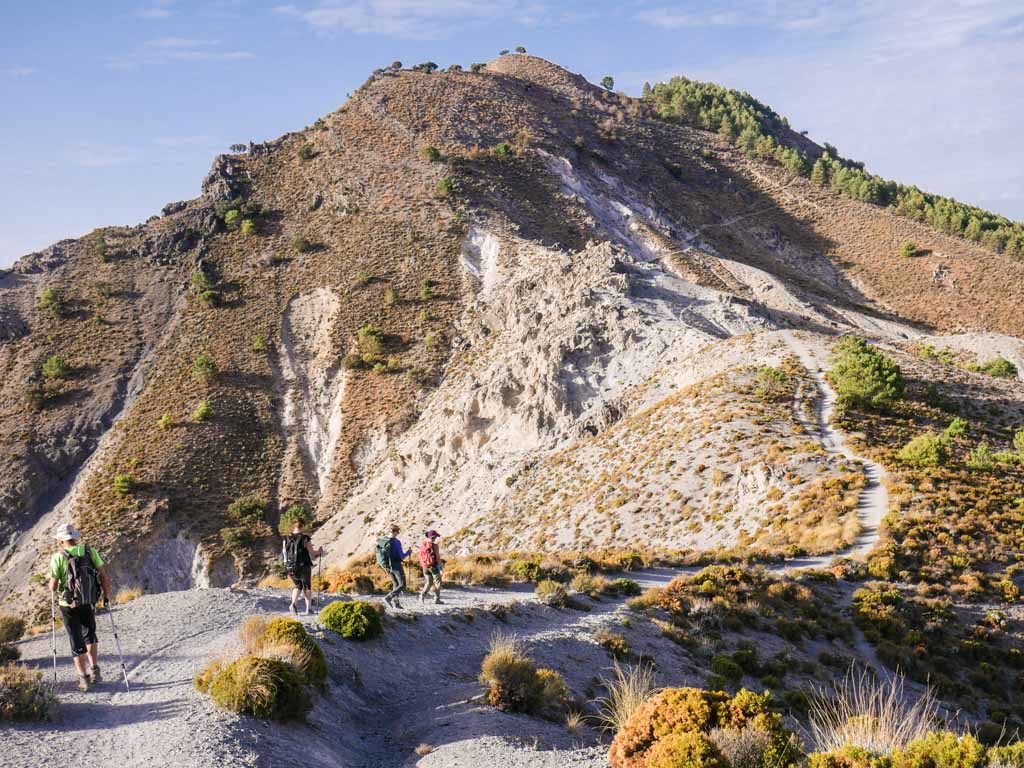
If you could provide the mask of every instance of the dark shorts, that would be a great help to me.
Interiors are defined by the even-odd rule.
[[[70,643],[72,654],[76,656],[86,653],[86,645],[97,643],[95,609],[90,606],[81,606],[73,608],[61,605],[60,609],[64,624]]]
[[[312,567],[308,566],[303,568],[299,568],[293,571],[289,571],[288,575],[296,589],[311,590],[311,579]]]

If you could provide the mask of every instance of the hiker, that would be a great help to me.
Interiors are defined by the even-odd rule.
[[[441,604],[441,577],[443,562],[440,558],[437,540],[440,536],[436,530],[429,530],[424,533],[425,540],[420,544],[419,559],[423,572],[424,584],[419,596],[419,600],[422,604],[429,591],[433,588],[435,596],[434,603]]]
[[[399,525],[392,525],[390,530],[391,536],[378,539],[375,552],[378,565],[385,570],[392,582],[392,588],[383,599],[386,605],[395,608],[402,608],[399,599],[406,586],[406,581],[402,564],[405,559],[411,554],[412,550],[404,550],[397,536],[400,531]]]
[[[292,533],[284,538],[282,545],[282,559],[288,575],[294,586],[289,609],[291,613],[296,614],[299,595],[303,594],[305,601],[305,615],[311,615],[311,587],[313,558],[323,555],[323,548],[314,549],[309,536],[303,533],[305,522],[304,518],[298,517],[293,521]]]
[[[111,592],[103,561],[98,552],[80,541],[82,535],[70,524],[64,524],[58,528],[54,536],[62,546],[50,559],[50,591],[57,594],[60,611],[70,643],[73,661],[79,677],[79,690],[88,692],[90,685],[102,681],[98,661],[98,640],[96,632],[96,606],[102,596],[105,603],[109,603]]]

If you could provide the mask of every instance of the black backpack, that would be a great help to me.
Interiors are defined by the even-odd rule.
[[[64,597],[67,603],[72,607],[88,606],[93,607],[98,603],[102,590],[98,571],[93,563],[88,545],[82,544],[83,554],[79,555],[72,555],[66,550],[60,550],[67,563],[66,572],[66,583],[64,591]]]
[[[282,549],[282,557],[286,571],[292,571],[312,565],[312,561],[306,548],[307,535],[302,534],[292,534],[284,538]]]

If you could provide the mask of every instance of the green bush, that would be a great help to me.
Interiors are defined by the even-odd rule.
[[[157,425],[160,429],[165,431],[171,429],[174,424],[173,417],[169,413],[165,413],[157,420]]]
[[[1017,367],[1010,361],[1000,356],[986,362],[979,367],[981,371],[993,377],[1008,378],[1016,378],[1018,374]]]
[[[302,674],[291,664],[282,660],[252,656],[244,656],[227,665],[214,676],[208,687],[209,694],[216,704],[225,709],[259,718],[282,721],[303,719],[312,707],[312,703],[304,687]]]
[[[1016,431],[1013,437],[1013,448],[1020,454],[1024,454],[1024,429]]]
[[[431,162],[435,162],[441,160],[441,152],[436,147],[427,145],[420,148],[419,153],[421,159]]]
[[[192,273],[190,280],[191,287],[194,293],[199,294],[211,291],[216,287],[213,281],[201,270],[197,270]]]
[[[766,400],[774,400],[788,394],[787,385],[789,378],[785,372],[772,366],[764,366],[759,369],[756,375],[755,395]]]
[[[280,516],[278,529],[280,533],[285,534],[290,533],[293,524],[296,519],[301,518],[307,521],[309,520],[309,511],[302,505],[290,505]]]
[[[493,154],[497,159],[505,161],[510,160],[514,157],[514,151],[512,146],[507,142],[501,142],[493,147]]]
[[[383,627],[380,615],[373,605],[364,601],[338,601],[330,604],[320,611],[319,616],[320,622],[327,628],[339,634],[346,639],[360,641],[376,638],[383,633]]]
[[[248,237],[256,234],[256,227],[254,221],[251,219],[244,219],[241,223],[240,230],[241,234]]]
[[[232,521],[244,524],[257,524],[263,521],[266,511],[266,502],[258,495],[246,495],[238,498],[229,504],[226,511],[227,517]]]
[[[897,458],[904,463],[918,468],[943,466],[946,462],[948,457],[946,446],[946,438],[935,433],[930,432],[919,435],[910,440],[897,454]]]
[[[568,595],[565,586],[551,579],[543,579],[537,583],[535,590],[535,594],[539,602],[551,606],[559,608],[565,606],[568,601]]]
[[[437,192],[440,197],[449,197],[453,195],[455,191],[455,182],[451,177],[445,176],[438,180],[437,185]]]
[[[470,65],[470,71],[474,73],[479,73],[483,71],[486,67],[486,63],[475,62]]]
[[[643,768],[730,768],[729,764],[712,741],[704,733],[692,732],[676,732],[658,740],[646,754],[642,764]]]
[[[302,234],[294,234],[290,241],[290,245],[293,250],[299,253],[305,253],[312,249],[312,245]]]
[[[60,380],[64,378],[70,373],[71,369],[65,359],[59,355],[52,355],[47,357],[42,366],[41,371],[44,378],[51,381]]]
[[[904,258],[911,258],[917,255],[919,251],[918,246],[912,242],[908,241],[903,243],[900,249],[900,255]]]
[[[602,630],[597,633],[595,637],[599,645],[603,648],[616,660],[623,660],[629,658],[631,651],[630,644],[625,636],[606,630]]]
[[[735,684],[739,682],[744,676],[744,671],[742,667],[728,655],[721,654],[712,656],[710,662],[710,668],[712,672]]]
[[[0,664],[5,664],[9,662],[17,661],[21,656],[21,652],[19,648],[13,645],[4,643],[0,643]]]
[[[304,162],[308,161],[314,158],[316,154],[314,149],[311,144],[302,144],[297,153],[299,158]]]
[[[905,385],[902,374],[896,363],[862,338],[854,336],[845,336],[834,346],[829,376],[837,391],[840,405],[846,407],[884,408],[892,404],[903,396]]]
[[[25,620],[17,616],[6,614],[0,614],[0,643],[10,643],[15,642],[23,636],[26,626]]]
[[[985,747],[971,735],[959,736],[950,732],[937,732],[911,742],[903,749],[895,751],[892,756],[892,768],[983,768],[987,764]]]
[[[641,586],[635,581],[625,578],[615,578],[609,585],[606,590],[607,594],[612,594],[629,597],[640,595],[642,591]]]
[[[982,442],[973,449],[968,456],[966,463],[969,468],[977,470],[988,470],[992,469],[995,463],[995,458],[993,452],[986,442]]]
[[[319,684],[326,680],[328,669],[324,652],[299,621],[284,617],[278,617],[268,622],[259,639],[264,648],[272,650],[275,645],[291,645],[300,651],[292,656],[298,656],[300,661],[295,662],[297,667],[304,674],[306,682],[313,684]]]
[[[218,368],[214,360],[205,352],[199,354],[192,363],[192,371],[194,376],[202,380],[208,380],[217,374]]]
[[[231,209],[224,212],[223,220],[227,228],[228,229],[233,231],[239,227],[241,219],[241,215],[239,209]]]
[[[960,417],[955,417],[946,428],[943,433],[946,438],[951,439],[960,438],[966,436],[968,428],[968,424],[966,420]]]
[[[134,477],[130,474],[119,474],[114,477],[113,484],[114,491],[119,495],[128,495],[132,493],[136,485]]]
[[[11,661],[0,666],[0,721],[41,721],[48,720],[56,704],[56,699],[51,688],[43,679],[42,673]]]
[[[198,422],[204,422],[210,420],[213,415],[213,408],[207,400],[202,400],[197,406],[193,413],[193,419]]]
[[[64,315],[65,305],[63,295],[59,290],[52,288],[46,288],[41,292],[37,301],[37,308],[42,311],[47,312],[57,317]]]
[[[262,334],[256,334],[252,337],[251,348],[254,353],[262,353],[267,351],[269,347],[269,344],[266,336]]]
[[[1024,741],[1018,741],[1013,743],[994,747],[989,750],[989,764],[990,768],[1024,768]]]
[[[359,328],[357,332],[357,348],[361,354],[374,356],[381,355],[385,351],[386,343],[385,335],[381,327],[373,324],[368,324]]]

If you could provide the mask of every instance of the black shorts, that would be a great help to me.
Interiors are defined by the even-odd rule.
[[[85,653],[87,645],[97,643],[95,609],[90,606],[81,606],[75,607],[59,606],[64,624],[70,643],[72,655],[77,656]]]
[[[302,590],[311,590],[311,580],[312,566],[305,567],[301,567],[293,571],[289,571],[288,575],[295,587]]]

